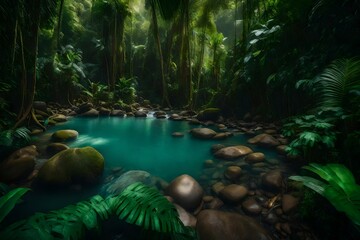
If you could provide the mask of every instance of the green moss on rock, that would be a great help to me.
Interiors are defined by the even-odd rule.
[[[75,140],[78,136],[79,135],[77,131],[73,130],[60,130],[53,133],[52,138],[53,141],[56,142],[64,142],[68,141]]]
[[[84,184],[94,183],[97,179],[102,173],[104,168],[104,158],[98,151],[91,147],[85,147],[83,148],[74,148],[65,150],[58,153],[48,160],[42,167],[39,171],[38,179],[42,183],[49,185],[67,185],[75,183],[86,183]]]

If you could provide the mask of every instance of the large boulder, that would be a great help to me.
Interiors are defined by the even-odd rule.
[[[266,147],[276,147],[276,146],[280,145],[280,142],[272,136],[268,134],[264,133],[262,134],[260,134],[248,140],[248,143]]]
[[[71,184],[76,183],[94,183],[102,173],[104,168],[104,158],[98,151],[91,147],[85,147],[81,148],[74,148],[65,150],[58,153],[51,158],[41,167],[39,171],[38,180],[42,183],[48,185],[58,185],[62,186]]]
[[[79,135],[77,131],[73,130],[59,130],[52,134],[52,141],[57,142],[65,142],[75,140],[78,136]]]
[[[258,223],[252,218],[235,213],[225,212],[214,210],[202,210],[197,217],[197,222],[196,229],[200,240],[266,240],[270,240],[271,238],[265,229]]]
[[[219,118],[220,114],[220,109],[218,108],[207,108],[207,109],[200,111],[197,116],[197,119],[201,121],[215,121]]]
[[[214,137],[217,133],[213,130],[208,128],[195,128],[190,131],[193,137],[201,139],[210,139]]]
[[[214,155],[218,158],[223,159],[233,159],[238,158],[244,156],[253,152],[249,147],[241,145],[237,145],[239,146],[234,146],[222,148],[216,152],[215,153]]]
[[[38,154],[36,146],[32,145],[20,149],[11,154],[8,158],[1,162],[0,167],[0,182],[9,183],[20,180],[24,179],[34,170],[36,157]]]
[[[125,188],[134,183],[139,182],[149,186],[153,186],[155,185],[154,180],[154,178],[152,178],[151,174],[145,171],[137,170],[131,170],[124,173],[117,178],[112,181],[104,186],[102,189],[103,195],[108,196],[114,194],[118,194],[122,192]]]
[[[189,211],[194,211],[200,206],[204,192],[200,185],[195,179],[188,175],[184,174],[174,179],[165,190],[165,193],[174,199],[174,202],[178,204],[185,209]]]

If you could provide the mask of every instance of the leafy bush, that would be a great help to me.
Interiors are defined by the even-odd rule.
[[[132,77],[134,78],[127,78],[129,79],[124,78],[120,78],[116,84],[115,95],[116,97],[120,99],[124,102],[128,104],[133,103],[137,97],[136,92],[137,94],[136,89],[137,84],[136,77]]]
[[[0,158],[3,157],[10,152],[23,147],[27,145],[31,141],[30,132],[26,127],[20,127],[22,128],[4,130],[0,132]]]
[[[339,164],[333,164],[321,165],[312,163],[302,168],[309,170],[319,176],[326,182],[315,179],[314,177],[302,176],[291,176],[289,179],[303,182],[303,184],[324,197],[340,212],[344,212],[353,223],[359,228],[360,226],[360,186],[356,184],[355,179],[350,170],[343,165]]]
[[[315,157],[320,157],[322,156],[325,160],[328,156],[329,150],[334,150],[336,138],[335,126],[333,123],[332,118],[322,118],[321,115],[303,115],[305,116],[296,117],[289,119],[287,123],[283,125],[283,132],[284,136],[288,137],[292,140],[286,150],[290,155],[297,156],[303,156],[305,160],[309,160],[313,158],[315,153],[320,155]]]
[[[158,234],[167,235],[175,239],[193,239],[194,232],[184,226],[180,220],[177,212],[174,206],[155,189],[139,183],[133,183],[117,196],[110,196],[105,199],[98,195],[94,196],[88,201],[81,202],[49,213],[37,213],[28,219],[17,222],[7,227],[4,231],[0,233],[0,238],[4,240],[13,239],[83,239],[86,231],[93,230],[100,230],[100,226],[101,222],[109,219],[114,216],[131,224],[139,226],[150,234]]]

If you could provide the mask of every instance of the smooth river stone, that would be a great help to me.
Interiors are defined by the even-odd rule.
[[[244,156],[253,152],[250,148],[246,146],[239,145],[237,146],[226,147],[219,150],[215,153],[215,155],[217,158],[226,159],[234,159]]]

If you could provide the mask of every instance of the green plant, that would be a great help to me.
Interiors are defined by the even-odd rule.
[[[283,135],[292,139],[286,150],[290,155],[299,156],[303,156],[307,160],[312,159],[313,155],[317,153],[322,154],[331,150],[335,147],[336,134],[332,118],[323,118],[318,115],[305,115],[303,116],[295,117],[288,120],[286,124],[283,125]],[[328,156],[322,155],[325,159]]]
[[[307,80],[299,80],[296,85],[297,88],[302,87],[312,92],[316,97],[318,99],[316,105],[318,109],[329,108],[337,108],[347,113],[355,113],[359,110],[360,96],[360,60],[353,58],[348,59],[339,59],[335,60],[320,74],[315,79]]]
[[[136,77],[132,77],[134,78],[127,78],[129,79],[124,78],[120,78],[116,84],[115,92],[115,96],[122,100],[124,102],[129,104],[134,102],[136,98],[136,88],[137,84]]]
[[[30,132],[26,127],[20,127],[22,128],[3,130],[5,131],[0,131],[0,157],[2,157],[10,152],[23,147],[25,146],[31,141]]]
[[[108,88],[106,85],[99,83],[93,82],[89,80],[88,83],[89,83],[89,87],[87,89],[85,88],[84,87],[82,93],[86,95],[89,98],[87,99],[91,101],[95,104],[97,104],[101,101],[109,101],[110,99],[109,93],[108,92]]]
[[[4,196],[0,197],[0,224],[3,220],[15,206],[18,201],[24,194],[30,190],[31,189],[25,188],[18,188],[11,190],[12,191],[6,193]]]
[[[302,167],[320,176],[326,182],[307,176],[291,176],[289,179],[303,182],[303,184],[324,197],[340,212],[344,212],[351,221],[358,227],[360,227],[360,186],[356,184],[355,179],[350,170],[343,165],[339,164],[333,164],[321,165],[314,163],[310,163],[309,166]]]
[[[139,183],[133,183],[117,196],[110,196],[105,199],[98,195],[94,196],[88,201],[81,202],[49,213],[38,213],[26,220],[22,220],[7,227],[4,231],[0,233],[0,239],[82,239],[85,235],[86,230],[95,230],[99,231],[101,222],[109,219],[114,216],[131,224],[139,226],[150,234],[155,233],[166,234],[171,236],[175,239],[179,239],[193,236],[193,232],[183,225],[174,206],[155,189]]]

